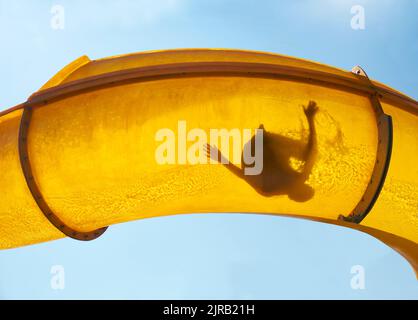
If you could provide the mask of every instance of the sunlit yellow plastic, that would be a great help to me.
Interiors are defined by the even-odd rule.
[[[369,233],[397,250],[418,270],[418,118],[416,109],[382,102],[383,110],[393,118],[394,131],[392,159],[383,189],[373,209],[359,225],[338,220],[339,215],[347,216],[361,199],[370,179],[376,157],[378,138],[375,116],[368,96],[345,90],[291,80],[240,76],[200,75],[195,77],[183,77],[126,83],[79,93],[34,108],[28,140],[29,155],[34,176],[48,205],[67,225],[76,230],[87,231],[122,222],[159,216],[188,213],[234,212],[287,215],[346,226]],[[266,130],[298,142],[298,146],[307,144],[309,128],[303,109],[311,101],[316,101],[319,110],[315,118],[318,143],[315,163],[306,183],[315,191],[310,199],[295,200],[287,195],[267,196],[260,194],[245,181],[237,177],[221,165],[201,164],[181,164],[159,165],[155,159],[155,151],[160,142],[156,141],[155,134],[160,128],[168,128],[176,132],[179,120],[186,120],[188,129],[201,128],[208,133],[211,128],[257,128],[262,124]],[[64,237],[44,216],[35,203],[24,178],[19,160],[18,135],[22,109],[18,108],[0,115],[0,250],[57,239]],[[309,69],[356,79],[354,75],[349,72],[307,61],[266,53],[218,50],[173,50],[135,54],[92,61],[84,57],[67,66],[45,85],[42,90],[90,77],[133,68],[185,62],[216,62],[223,61],[268,63]],[[296,171],[301,164],[296,157],[289,160]]]

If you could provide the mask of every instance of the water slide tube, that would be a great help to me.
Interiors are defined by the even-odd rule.
[[[84,56],[66,66],[25,102],[0,113],[0,249],[7,249],[68,237],[80,240],[91,240],[100,236],[110,225],[139,219],[187,213],[251,213],[292,216],[352,228],[372,235],[403,255],[417,272],[418,266],[418,102],[376,81],[372,81],[360,67],[347,71],[308,61],[269,53],[216,49],[188,49],[146,52],[112,57],[93,61]]]

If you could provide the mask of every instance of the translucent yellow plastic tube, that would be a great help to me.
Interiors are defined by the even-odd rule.
[[[84,56],[63,69],[25,103],[0,114],[0,250],[62,238],[64,234],[50,222],[35,200],[22,169],[22,152],[18,145],[25,144],[33,178],[44,201],[65,226],[80,233],[123,222],[159,216],[188,213],[236,212],[286,215],[346,226],[369,233],[399,251],[418,271],[418,103],[386,86],[346,71],[303,60],[271,54],[241,51],[200,49],[147,52],[92,61]],[[315,152],[311,154],[311,167],[304,180],[297,183],[281,185],[276,193],[261,192],[244,177],[240,177],[224,165],[181,163],[179,148],[188,150],[194,142],[180,143],[179,121],[189,130],[200,127],[209,138],[211,129],[256,129],[261,127],[274,138],[269,142],[283,166],[295,173],[302,173],[308,161],[303,155],[309,143],[313,125],[315,129]],[[393,146],[389,169],[382,189],[372,209],[360,223],[342,221],[339,216],[348,216],[361,200],[371,179],[377,155],[379,140],[375,113],[370,98],[374,93],[378,96],[384,111],[393,120]],[[165,128],[175,133],[176,163],[161,164],[156,161],[156,151],[161,144],[156,137],[157,132]],[[30,124],[25,140],[19,133],[25,108],[31,108]],[[313,101],[319,110],[310,119],[303,111]],[[265,151],[266,161],[274,156]]]

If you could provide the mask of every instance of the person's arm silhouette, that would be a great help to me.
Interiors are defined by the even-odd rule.
[[[238,167],[232,163],[224,156],[220,150],[215,147],[208,144],[207,143],[204,147],[204,148],[206,152],[208,159],[211,159],[217,162],[222,164],[232,172],[240,178],[244,178],[244,169]]]
[[[310,101],[307,107],[304,107],[304,112],[306,116],[309,126],[309,132],[310,130],[308,142],[306,146],[302,160],[305,162],[301,174],[301,180],[306,181],[308,178],[311,172],[316,159],[317,151],[317,137],[315,125],[314,118],[318,110],[317,105],[315,101]]]

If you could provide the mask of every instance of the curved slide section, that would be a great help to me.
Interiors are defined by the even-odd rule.
[[[369,233],[398,251],[418,270],[418,124],[418,102],[380,83],[369,80],[360,67],[349,72],[313,62],[267,53],[231,50],[188,49],[138,53],[92,61],[86,57],[80,58],[63,69],[24,103],[0,113],[0,190],[0,250],[68,237],[80,240],[91,240],[100,236],[109,225],[134,220],[175,214],[228,212],[285,215],[345,226]]]

